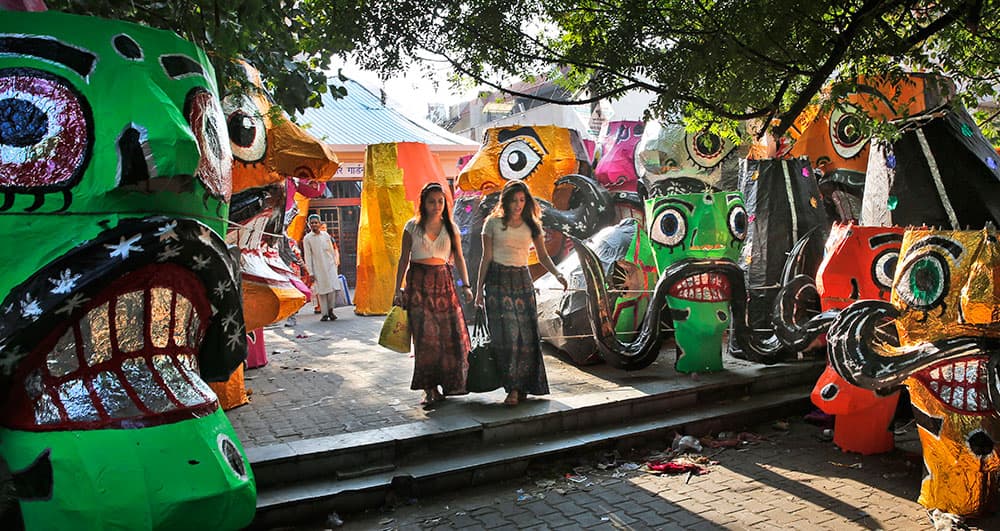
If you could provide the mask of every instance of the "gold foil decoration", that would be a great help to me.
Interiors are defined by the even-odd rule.
[[[994,310],[1000,301],[995,290],[996,281],[998,246],[995,235],[986,230],[972,231],[938,231],[927,229],[912,229],[905,231],[893,285],[891,303],[901,312],[896,322],[901,345],[906,346],[952,337],[967,336],[1000,337],[999,319]]]
[[[133,291],[119,296],[115,303],[115,313],[116,335],[119,350],[123,352],[135,352],[143,349],[144,341],[144,291]]]
[[[230,135],[234,159],[232,177],[233,181],[232,192],[237,193],[252,188],[284,182],[286,177],[295,177],[320,181],[330,180],[340,166],[337,157],[330,147],[290,120],[286,114],[273,106],[264,92],[259,71],[244,61],[239,61],[248,79],[256,88],[245,94],[228,95],[221,104],[228,122],[239,123],[238,130],[244,138]]]
[[[80,323],[81,335],[83,346],[84,356],[89,366],[93,366],[111,359],[111,347],[110,328],[108,311],[109,307],[107,302],[95,308],[91,309]]]
[[[462,169],[456,181],[456,188],[469,192],[480,191],[486,194],[500,190],[508,180],[522,180],[534,196],[552,203],[556,180],[568,174],[589,173],[589,159],[578,133],[566,128],[555,126],[510,126],[487,129],[482,147]]]
[[[983,512],[984,506],[1000,486],[1000,461],[995,448],[985,456],[978,456],[970,450],[969,438],[979,432],[995,441],[1000,440],[1000,419],[992,407],[987,415],[962,415],[946,407],[931,391],[915,378],[906,379],[913,407],[931,417],[941,419],[940,433],[935,434],[922,427],[918,431],[921,442],[924,462],[928,472],[922,483],[918,502],[925,507],[937,509],[959,515],[969,515]]]
[[[171,323],[173,296],[173,291],[167,288],[159,287],[155,287],[150,290],[150,317],[151,321],[149,325],[152,344],[158,348],[165,348],[168,344],[170,337],[170,332],[169,328]]]
[[[60,338],[57,342],[52,351],[49,352],[46,358],[46,363],[50,376],[59,377],[65,376],[75,371],[79,368],[79,360],[77,354],[75,338],[73,328],[69,328]]]
[[[185,297],[178,293],[176,299],[174,313],[174,319],[173,338],[175,346],[185,346],[188,333],[188,326],[190,326],[190,315],[193,310],[191,302]]]
[[[374,144],[367,147],[362,189],[357,251],[357,284],[354,298],[355,312],[360,315],[385,315],[391,307],[397,264],[400,256],[404,224],[415,214],[420,190],[427,182],[438,182],[448,192],[449,187],[440,163],[425,144],[413,142],[390,144]],[[446,201],[451,209],[451,196],[446,192]]]

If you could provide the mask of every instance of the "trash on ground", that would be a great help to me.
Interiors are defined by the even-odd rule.
[[[685,451],[701,452],[703,448],[698,439],[689,435],[681,436],[676,433],[671,447],[673,451],[687,452]]]
[[[564,477],[570,481],[574,482],[575,483],[582,483],[587,481],[587,476],[579,475],[568,474]]]
[[[835,466],[856,469],[862,469],[863,467],[862,463],[858,462],[859,463],[851,463],[849,464],[830,461],[830,465],[831,464]]]
[[[700,439],[701,446],[709,448],[732,448],[741,446],[766,440],[766,438],[757,434],[749,432],[720,432],[718,438],[707,436]]]
[[[678,459],[657,463],[646,463],[647,469],[653,472],[671,474],[692,473],[696,475],[701,475],[706,474],[710,471],[707,467],[691,462]]]
[[[772,428],[779,431],[788,431],[790,428],[789,422],[780,420],[776,421],[772,424]]]
[[[344,522],[343,521],[336,512],[332,512],[328,514],[326,521],[326,525],[330,527],[339,527],[343,526]]]

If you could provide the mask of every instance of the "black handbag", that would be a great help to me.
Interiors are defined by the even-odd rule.
[[[491,337],[485,312],[483,308],[477,306],[473,329],[470,337],[472,348],[468,357],[469,366],[466,387],[469,392],[480,393],[492,391],[502,386],[501,376],[491,346]]]

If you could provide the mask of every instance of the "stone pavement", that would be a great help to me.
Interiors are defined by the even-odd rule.
[[[355,316],[352,307],[337,308],[337,321],[322,323],[309,305],[297,315],[298,327],[273,325],[264,331],[270,361],[265,367],[245,371],[246,387],[252,390],[251,403],[226,412],[246,449],[304,439],[357,432],[426,421],[475,412],[500,404],[505,395],[502,390],[449,398],[438,410],[426,411],[421,407],[422,392],[409,389],[413,363],[412,354],[400,354],[378,346],[377,339],[384,316]],[[576,367],[549,353],[544,356],[551,393],[545,397],[531,398],[519,408],[527,410],[559,406],[558,402],[589,394],[605,392],[610,400],[629,392],[658,393],[670,385],[691,384],[692,380],[709,385],[726,377],[724,372],[710,375],[682,375],[673,370],[674,354],[665,347],[659,360],[646,369],[629,373],[602,364],[585,367]],[[723,362],[728,369],[769,369],[727,356]]]
[[[705,475],[655,475],[636,468],[652,453],[670,446],[665,440],[659,448],[621,449],[615,455],[591,454],[577,460],[533,466],[525,478],[428,498],[418,498],[393,509],[339,515],[344,521],[343,531],[411,529],[600,529],[769,530],[773,529],[834,530],[867,529],[906,530],[934,529],[917,500],[922,467],[918,451],[914,425],[908,425],[896,451],[875,457],[841,453],[832,443],[819,440],[820,429],[793,417],[779,430],[771,423],[757,426],[753,431],[765,439],[736,448],[703,450],[702,454],[710,460]],[[1000,529],[1000,518],[995,515],[967,522],[975,529]],[[323,529],[330,525],[318,521],[307,529]]]

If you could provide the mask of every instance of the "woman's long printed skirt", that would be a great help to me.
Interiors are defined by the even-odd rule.
[[[455,289],[450,265],[427,265],[410,262],[404,297],[414,348],[415,363],[411,389],[418,390],[430,389],[440,385],[445,395],[467,394],[466,381],[468,370],[468,357],[471,347],[468,331]]]
[[[536,301],[533,283],[528,268],[501,265],[494,262],[489,265],[485,283],[485,303],[491,336],[491,344],[506,391],[517,390],[528,394],[539,395],[548,394],[549,390],[541,352],[537,321]]]

